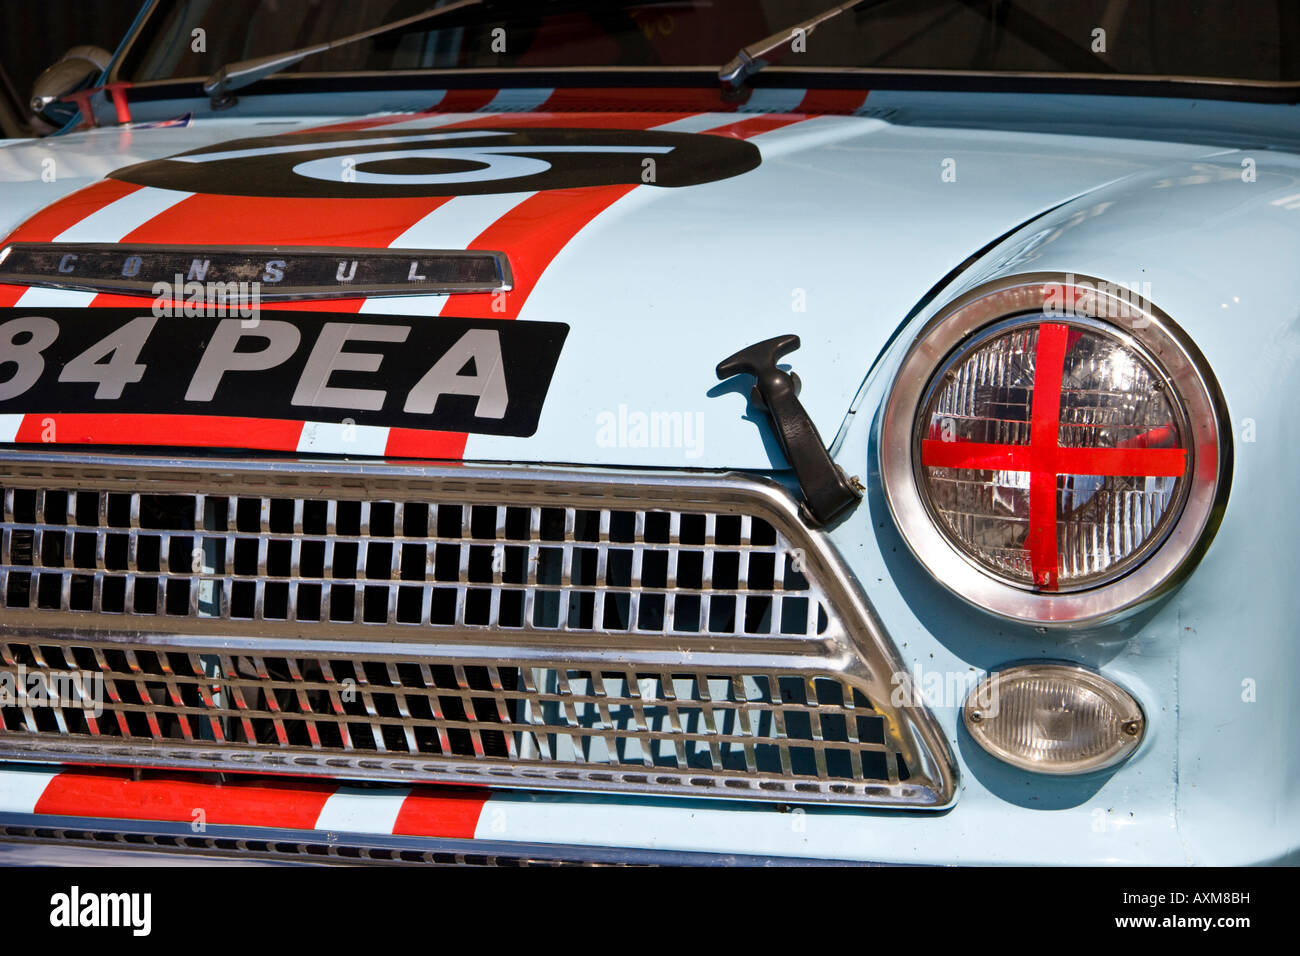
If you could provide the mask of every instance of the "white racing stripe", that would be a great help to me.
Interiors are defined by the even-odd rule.
[[[29,814],[35,812],[36,805],[49,783],[60,771],[42,771],[23,769],[6,769],[0,772],[0,812]]]
[[[380,426],[350,425],[339,423],[306,422],[300,436],[297,448],[298,452],[338,453],[378,456],[384,456],[390,428]]]
[[[417,222],[392,242],[389,248],[437,249],[466,250],[476,238],[535,192],[517,192],[454,196]]]
[[[741,114],[729,112],[707,112],[691,115],[684,118],[659,125],[651,128],[662,131],[692,133],[700,132],[729,124],[756,114]]]
[[[16,305],[29,307],[52,308],[66,307],[77,308],[89,306],[98,293],[75,290],[29,287],[18,300]]]
[[[57,236],[55,242],[117,242],[143,224],[194,194],[189,192],[145,186],[123,196],[84,218]]]
[[[378,790],[343,786],[326,800],[316,824],[316,829],[321,830],[363,833],[392,834],[399,814],[405,801],[411,790],[407,788]]]
[[[493,793],[482,808],[473,838],[481,840],[680,851],[792,855],[833,858],[844,853],[843,818],[822,808],[810,808],[798,816],[777,812],[771,805],[753,804],[738,812],[734,804],[655,800],[642,801],[604,796],[506,791]]]
[[[2,414],[0,417],[0,442],[10,442],[14,441],[19,428],[25,415],[19,414]]]

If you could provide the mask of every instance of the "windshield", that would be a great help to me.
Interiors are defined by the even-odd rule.
[[[824,24],[781,58],[779,66],[832,70],[845,68],[1196,77],[1266,82],[1300,80],[1296,59],[1300,4],[1293,0],[1261,0],[1248,5],[1216,0],[869,0],[860,7]],[[608,0],[493,0],[485,5],[309,57],[284,72],[298,75],[443,69],[674,68],[717,69],[746,45],[824,11],[832,0],[671,0],[621,3]],[[316,44],[409,16],[440,3],[419,0],[158,0],[123,63],[118,77],[136,82],[206,77],[226,63]]]

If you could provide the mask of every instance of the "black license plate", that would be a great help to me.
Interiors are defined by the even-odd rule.
[[[257,317],[160,317],[145,309],[113,308],[78,309],[0,308],[0,413],[132,413],[202,415],[335,422],[528,437],[534,433],[569,326],[563,323],[438,317],[414,317],[264,309]]]

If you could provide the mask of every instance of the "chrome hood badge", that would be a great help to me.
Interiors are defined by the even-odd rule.
[[[148,296],[171,295],[174,287],[187,283],[257,283],[263,300],[302,300],[382,296],[504,292],[512,289],[512,276],[506,254],[493,251],[262,246],[134,245],[107,243],[19,243],[0,249],[0,283]]]

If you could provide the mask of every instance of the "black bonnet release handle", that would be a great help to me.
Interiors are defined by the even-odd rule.
[[[860,500],[863,489],[857,479],[848,477],[831,458],[811,418],[798,398],[798,382],[796,377],[777,367],[779,358],[801,347],[799,336],[790,334],[767,339],[744,348],[718,364],[716,372],[719,379],[724,380],[738,374],[751,374],[757,381],[750,400],[766,410],[775,429],[782,451],[793,469],[804,498],[802,512],[817,525],[828,524]]]

